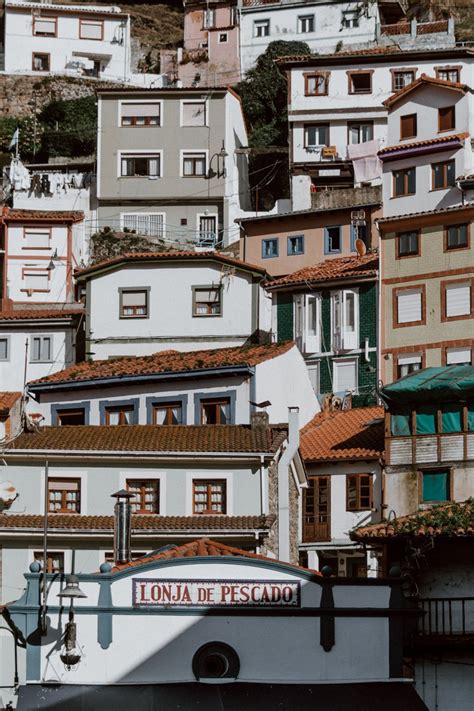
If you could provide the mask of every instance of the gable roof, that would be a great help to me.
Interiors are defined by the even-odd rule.
[[[468,85],[461,83],[430,77],[423,73],[418,79],[399,90],[383,102],[383,105],[390,109],[393,106],[410,94],[422,87],[427,86],[432,86],[438,89],[443,88],[456,91],[462,93],[466,93],[471,90]]]
[[[388,146],[381,149],[378,154],[382,160],[387,160],[394,154],[393,159],[398,159],[402,153],[409,152],[411,156],[428,152],[432,152],[431,147],[439,147],[440,150],[446,148],[451,148],[451,144],[455,144],[454,147],[462,141],[470,136],[469,132],[464,132],[456,134],[450,134],[422,140]]]
[[[346,281],[373,278],[377,277],[378,263],[378,255],[373,253],[368,253],[363,256],[352,256],[329,259],[314,265],[305,267],[289,275],[266,282],[265,288],[270,290],[288,286],[298,286],[311,285],[338,280],[344,280]]]
[[[449,59],[453,58],[469,57],[474,55],[474,51],[468,47],[456,47],[435,49],[431,47],[426,47],[418,49],[402,49],[394,44],[389,46],[379,46],[363,49],[347,49],[342,51],[325,54],[293,55],[286,56],[275,60],[280,66],[289,68],[296,66],[319,66],[340,64],[375,63],[393,63],[394,56],[403,61],[418,60],[425,57],[430,59],[439,58]]]
[[[244,346],[183,352],[170,350],[158,352],[148,356],[133,356],[114,359],[85,362],[71,366],[66,369],[33,381],[28,386],[32,392],[39,389],[41,385],[68,386],[72,383],[86,387],[92,381],[100,381],[103,385],[114,384],[138,377],[148,376],[147,381],[154,375],[159,375],[163,378],[167,375],[193,372],[201,374],[205,371],[224,368],[231,371],[239,367],[250,368],[286,353],[295,346],[293,341],[271,344],[260,344]]]
[[[71,223],[83,221],[85,214],[81,211],[51,211],[39,210],[11,209],[7,208],[2,211],[2,220],[5,222],[49,222],[60,223],[71,222]]]
[[[422,537],[469,537],[474,536],[474,500],[470,499],[462,503],[452,502],[435,506],[425,511],[421,511],[377,524],[359,527],[351,532],[351,540],[362,541],[374,539],[390,539],[407,536]]]
[[[80,426],[60,426],[39,428],[37,432],[20,434],[4,451],[4,455],[20,452],[39,453],[49,452],[53,453],[82,454],[86,452],[99,453],[127,453],[162,456],[178,453],[195,455],[208,453],[275,454],[287,437],[287,425],[276,425],[252,427],[249,425],[148,425],[95,426],[82,425]]]
[[[316,463],[322,461],[336,461],[377,459],[384,453],[384,411],[382,407],[376,406],[364,408],[319,413],[301,430],[300,449],[303,459],[307,463]]]
[[[214,251],[197,252],[189,251],[171,251],[162,252],[146,252],[126,253],[114,258],[102,261],[88,267],[76,270],[75,273],[76,279],[79,281],[104,271],[138,263],[164,263],[176,261],[212,261],[221,264],[233,266],[240,270],[264,275],[267,271],[263,268]]]
[[[82,305],[78,304],[78,308],[37,308],[12,309],[4,311],[0,311],[0,322],[6,322],[28,320],[61,320],[75,316],[79,316],[83,314],[84,310]]]
[[[11,409],[14,405],[22,396],[22,392],[9,391],[0,392],[0,416],[8,416]]]

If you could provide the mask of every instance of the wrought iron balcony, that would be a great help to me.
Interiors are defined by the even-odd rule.
[[[422,598],[417,602],[422,612],[420,616],[415,641],[416,646],[434,645],[438,644],[443,646],[451,644],[474,646],[474,597],[452,597],[450,598]]]

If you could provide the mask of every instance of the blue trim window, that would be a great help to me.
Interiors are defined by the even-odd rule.
[[[368,228],[367,224],[358,227],[358,236],[365,244],[368,248]],[[351,222],[351,229],[350,252],[356,252],[355,242],[357,238],[356,235],[356,230],[353,224]]]
[[[195,424],[205,424],[209,425],[220,424],[235,424],[236,400],[236,390],[225,390],[227,391],[215,392],[210,391],[206,392],[196,393],[194,397]]]
[[[128,400],[111,400],[100,401],[99,405],[100,425],[134,425],[138,424],[139,398],[133,398]]]
[[[270,239],[266,239],[262,240],[262,259],[277,257],[279,256],[279,242],[278,238],[272,238]]]
[[[164,397],[151,396],[146,398],[147,421],[147,425],[156,424],[154,425],[173,424],[186,424],[187,418],[187,409],[188,395],[177,395],[171,394]]]
[[[341,253],[342,249],[342,230],[341,226],[331,226],[325,228],[324,235],[324,250],[325,254],[330,254]]]
[[[90,401],[80,401],[82,402],[68,403],[51,404],[51,423],[53,426],[78,425],[90,425]]]
[[[304,235],[296,235],[287,237],[287,256],[295,255],[299,255],[304,254]]]

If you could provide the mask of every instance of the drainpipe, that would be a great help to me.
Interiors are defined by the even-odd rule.
[[[287,445],[278,463],[278,556],[279,560],[290,562],[290,510],[289,487],[289,478],[288,473],[290,464],[297,452],[299,447],[299,407],[289,407],[288,420],[288,434]]]

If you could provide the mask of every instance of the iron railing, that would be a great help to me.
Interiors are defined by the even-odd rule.
[[[422,636],[441,636],[464,635],[474,635],[474,597],[454,597],[450,598],[421,598],[418,602],[423,613],[420,617],[418,630],[418,634]]]

